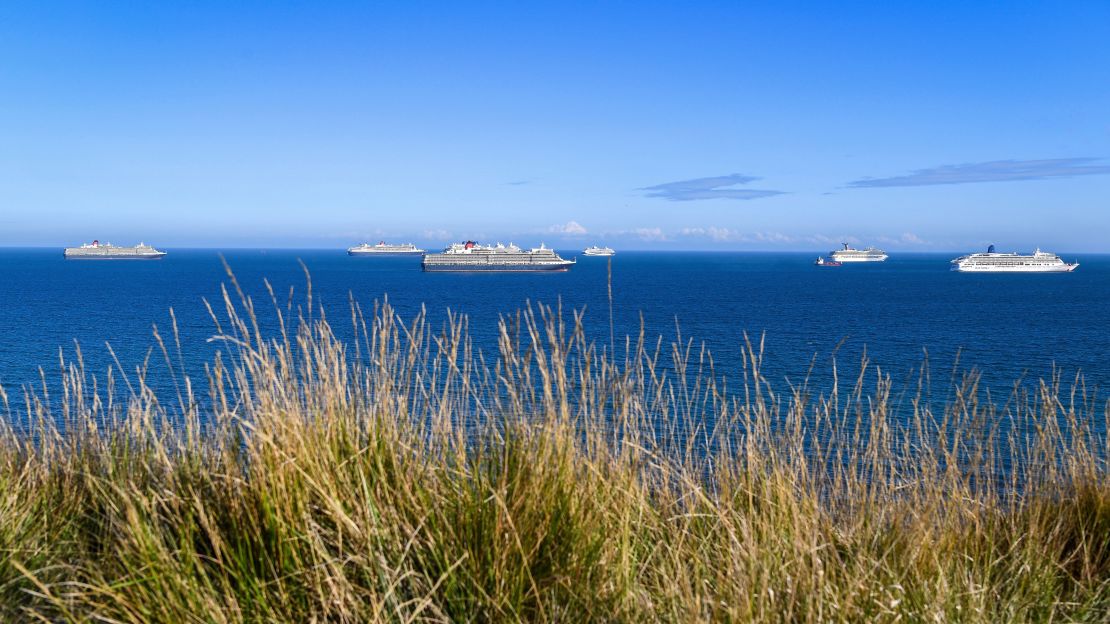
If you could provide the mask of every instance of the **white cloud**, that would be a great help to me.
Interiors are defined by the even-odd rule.
[[[366,241],[372,239],[380,239],[389,235],[388,233],[379,228],[371,231],[367,230],[349,230],[328,234],[304,234],[307,236],[320,239],[335,238]]]
[[[880,236],[876,239],[879,243],[898,246],[913,245],[928,245],[931,243],[923,239],[913,233],[907,232],[899,236]]]
[[[860,240],[858,237],[845,235],[833,236],[829,236],[821,234],[816,234],[805,238],[809,242],[818,243],[824,245],[830,245],[838,247],[843,243],[854,245],[860,244]]]
[[[652,228],[634,228],[631,232],[640,238],[645,241],[662,241],[667,240],[667,236],[662,229],[658,227]]]
[[[796,240],[792,237],[779,232],[770,232],[766,233],[758,232],[754,236],[756,241],[762,242],[781,243],[789,243]]]
[[[707,227],[689,227],[681,229],[679,233],[684,236],[709,238],[712,242],[722,243],[727,242],[750,243],[787,243],[794,242],[797,238],[778,232],[765,232],[745,233],[725,227],[709,226]]]
[[[548,233],[560,234],[570,236],[579,236],[587,234],[588,232],[586,228],[577,222],[572,220],[560,225],[559,224],[553,225],[548,228]]]
[[[682,228],[679,232],[682,236],[701,237],[705,237],[717,242],[724,242],[732,240],[739,240],[743,235],[728,228],[714,226],[704,227]]]
[[[720,242],[724,242],[735,239],[741,236],[739,233],[726,228],[712,226],[706,229],[706,233],[713,241]]]
[[[453,235],[448,231],[441,229],[435,229],[433,230],[426,230],[422,232],[423,238],[433,240],[453,240]]]

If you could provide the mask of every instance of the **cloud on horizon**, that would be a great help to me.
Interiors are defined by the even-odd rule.
[[[897,237],[883,235],[878,237],[877,241],[883,244],[904,245],[908,246],[919,245],[930,245],[931,242],[923,239],[914,233],[910,232],[906,232]]]
[[[1077,176],[1110,174],[1110,165],[1092,165],[1103,159],[1085,157],[1032,160],[1005,160],[940,166],[916,170],[906,175],[883,178],[865,178],[849,182],[847,187],[862,188],[922,186],[1011,181],[1039,180],[1057,178],[1068,178]]]
[[[913,232],[906,232],[899,235],[879,235],[863,241],[857,236],[846,234],[832,236],[820,233],[810,234],[795,233],[791,234],[774,231],[759,231],[751,232],[720,226],[706,226],[704,227],[685,227],[678,230],[675,235],[685,239],[705,239],[716,244],[733,244],[763,246],[767,245],[801,247],[813,245],[826,246],[831,249],[839,248],[842,243],[848,243],[853,245],[877,243],[898,248],[919,248],[933,245],[932,241],[925,240]]]
[[[661,227],[641,227],[633,229],[630,233],[645,241],[664,241],[668,240],[668,237]]]
[[[685,237],[702,237],[707,238],[716,243],[787,243],[794,242],[797,238],[778,232],[743,232],[725,227],[713,226],[706,227],[692,227],[682,228],[678,233]]]
[[[547,231],[550,233],[571,236],[580,236],[588,233],[587,229],[576,221],[571,220],[564,224],[558,224],[550,226]]]
[[[669,201],[690,201],[716,199],[750,200],[784,194],[784,191],[728,188],[749,183],[761,178],[740,174],[732,174],[723,176],[706,177],[667,183],[636,189],[647,192],[645,197],[665,199]]]

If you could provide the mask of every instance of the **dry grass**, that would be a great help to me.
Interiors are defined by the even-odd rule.
[[[497,361],[487,361],[470,346],[464,317],[435,332],[419,317],[403,324],[387,304],[366,315],[352,303],[355,342],[339,342],[328,323],[275,304],[283,330],[269,338],[258,329],[253,302],[237,293],[213,317],[222,351],[207,368],[207,392],[197,392],[181,371],[180,345],[167,344],[160,354],[176,375],[177,396],[157,398],[142,378],[108,380],[98,389],[78,356],[67,364],[64,397],[27,396],[24,406],[8,410],[35,422],[30,432],[6,431],[0,441],[0,619],[9,621],[202,622],[525,621],[1105,621],[1110,607],[1110,485],[1106,481],[1108,409],[1052,380],[999,406],[983,402],[974,374],[958,381],[942,411],[920,398],[895,401],[889,378],[865,363],[857,377],[816,398],[803,386],[778,395],[760,374],[760,346],[748,345],[744,378],[726,393],[707,354],[683,342],[663,351],[657,341],[627,340],[619,357],[587,341],[577,319],[543,308],[503,319]],[[125,405],[110,402],[124,382],[132,389]]]

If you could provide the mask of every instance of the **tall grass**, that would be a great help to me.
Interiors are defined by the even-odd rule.
[[[143,374],[124,375],[121,367],[98,385],[77,353],[65,366],[63,397],[27,391],[21,403],[3,395],[9,419],[30,419],[30,430],[6,429],[0,442],[0,619],[7,621],[209,622],[516,621],[913,621],[1100,620],[1110,611],[1110,486],[1106,481],[1108,408],[1052,379],[999,405],[988,401],[973,373],[955,381],[944,407],[935,410],[922,385],[914,396],[896,400],[890,378],[866,362],[850,379],[837,378],[822,396],[804,384],[778,392],[761,374],[761,345],[747,344],[743,377],[727,390],[707,353],[683,339],[667,348],[641,335],[614,349],[588,342],[579,316],[540,307],[502,318],[497,356],[474,349],[463,316],[432,329],[421,315],[404,323],[387,303],[366,313],[351,302],[353,341],[340,341],[322,315],[274,304],[281,330],[264,336],[252,301],[233,282],[218,311],[210,306],[220,351],[206,368],[206,391],[185,375],[177,335],[157,336],[158,355],[174,373],[174,395],[157,397]]]

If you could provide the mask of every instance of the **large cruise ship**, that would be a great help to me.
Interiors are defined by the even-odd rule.
[[[163,257],[167,254],[141,242],[135,246],[126,247],[116,246],[109,243],[100,243],[97,239],[90,243],[84,244],[79,247],[69,247],[64,249],[64,257],[68,259],[158,259]]]
[[[616,253],[613,249],[606,247],[590,246],[583,251],[583,255],[588,256],[612,256]]]
[[[842,243],[844,248],[830,252],[830,258],[835,261],[840,262],[878,262],[885,261],[889,256],[882,250],[872,247],[862,250],[850,247],[848,243]]]
[[[443,252],[425,254],[422,261],[422,268],[426,271],[497,271],[504,272],[535,271],[565,271],[575,264],[575,260],[566,260],[544,245],[530,250],[524,250],[512,244],[506,246],[499,243],[494,246],[479,245],[473,241],[449,245]]]
[[[347,250],[349,255],[410,255],[423,254],[425,250],[417,248],[414,244],[410,243],[402,244],[388,244],[382,241],[373,246],[367,243],[352,247]]]
[[[986,253],[974,253],[957,258],[951,261],[951,269],[955,271],[968,272],[1071,272],[1079,266],[1079,262],[1071,263],[1065,263],[1057,254],[1042,251],[1038,248],[1030,255],[1024,255],[1016,253],[999,253],[995,251],[995,245],[990,245]]]

